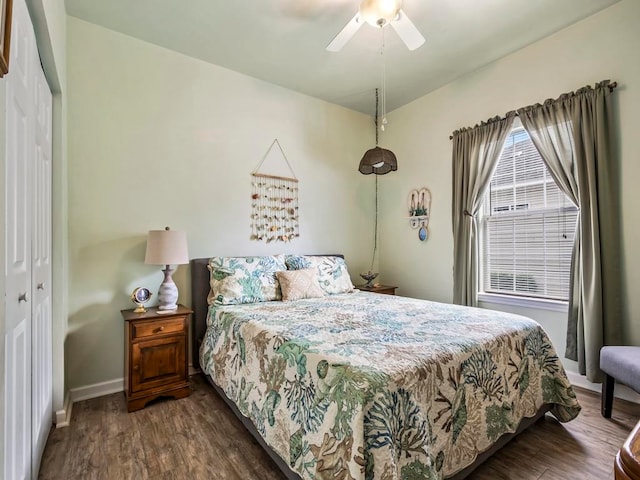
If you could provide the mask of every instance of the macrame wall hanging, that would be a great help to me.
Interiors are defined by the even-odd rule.
[[[251,213],[251,240],[264,241],[268,243],[275,241],[288,242],[299,236],[298,181],[284,152],[277,138],[273,142],[260,162],[252,173]],[[263,173],[259,171],[276,144],[291,176],[283,176]]]

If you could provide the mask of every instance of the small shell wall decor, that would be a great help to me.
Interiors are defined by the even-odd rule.
[[[275,241],[288,242],[299,237],[299,210],[298,199],[299,183],[277,139],[275,139],[262,160],[251,174],[251,240],[264,241],[268,243]],[[291,177],[272,175],[258,172],[262,164],[274,145],[278,146],[287,165],[292,175]]]
[[[428,226],[431,210],[431,193],[427,188],[411,189],[407,199],[407,205],[409,213],[409,223],[412,229],[418,229],[418,237],[420,241],[425,241],[428,237]]]

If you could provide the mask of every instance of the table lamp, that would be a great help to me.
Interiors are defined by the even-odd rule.
[[[145,264],[161,265],[165,265],[164,274],[164,279],[159,288],[158,295],[159,302],[158,309],[159,313],[175,311],[177,308],[178,290],[172,278],[173,270],[170,265],[186,264],[189,262],[187,241],[185,232],[171,230],[167,226],[164,230],[153,230],[148,232],[147,245],[145,259]]]

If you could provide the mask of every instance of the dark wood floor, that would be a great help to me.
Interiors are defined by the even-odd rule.
[[[137,412],[127,413],[123,392],[74,404],[71,427],[51,430],[42,462],[39,479],[175,479],[282,480],[284,476],[204,379],[200,375],[192,377],[193,395],[181,400],[160,400]],[[583,410],[577,419],[563,425],[548,415],[507,445],[471,475],[469,480],[570,480],[601,480],[613,478],[613,457],[640,417],[640,406],[615,399],[613,419],[607,421],[599,415],[599,395],[576,388]]]

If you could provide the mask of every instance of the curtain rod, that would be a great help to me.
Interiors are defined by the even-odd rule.
[[[617,82],[613,82],[608,85],[610,92],[613,92],[614,89],[618,87]],[[502,117],[497,118],[493,119],[489,119],[492,121],[498,121],[504,119],[509,114],[506,114]],[[451,140],[453,139],[453,135],[449,135],[449,140]],[[518,114],[519,113],[515,112],[515,116],[518,116]]]

